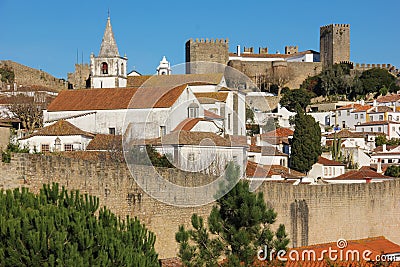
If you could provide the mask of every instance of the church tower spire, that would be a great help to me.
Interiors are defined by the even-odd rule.
[[[112,57],[119,56],[118,48],[113,34],[109,13],[108,16],[106,26],[101,45],[99,55],[99,57]]]
[[[120,56],[111,25],[109,11],[108,14],[107,21],[99,53],[97,57],[92,53],[90,58],[91,66],[90,64],[91,72],[91,88],[109,88],[126,87],[127,83],[127,60],[128,60],[126,56],[122,57]]]

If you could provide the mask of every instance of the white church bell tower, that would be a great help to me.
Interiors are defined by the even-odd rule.
[[[127,83],[127,60],[128,60],[126,56],[122,57],[119,54],[117,45],[114,36],[112,29],[110,20],[110,16],[108,16],[106,26],[99,53],[97,57],[92,53],[90,57],[91,79],[91,88],[111,88],[126,87]]]

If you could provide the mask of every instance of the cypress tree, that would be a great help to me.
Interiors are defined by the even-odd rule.
[[[300,172],[307,173],[311,170],[312,166],[318,161],[318,157],[322,154],[321,143],[321,131],[319,125],[311,115],[306,115],[302,109],[297,107],[297,113],[295,117],[295,130],[293,136],[291,148],[290,163],[291,168]]]

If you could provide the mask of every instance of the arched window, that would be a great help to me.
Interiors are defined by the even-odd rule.
[[[121,63],[121,75],[124,75],[124,65],[125,64]]]
[[[191,118],[197,118],[199,115],[199,106],[195,103],[191,103],[188,107],[188,117]]]
[[[101,63],[101,73],[104,74],[108,74],[108,64],[106,62],[102,62],[104,63]]]

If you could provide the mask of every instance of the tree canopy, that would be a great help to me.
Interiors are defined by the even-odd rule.
[[[282,90],[283,96],[280,101],[281,106],[286,107],[288,110],[293,112],[296,111],[296,106],[298,105],[305,111],[306,107],[311,103],[311,98],[315,97],[315,94],[305,89],[300,88],[302,89],[288,90]]]
[[[265,246],[269,249],[282,250],[286,250],[289,240],[285,231],[285,227],[281,224],[276,232],[272,231],[270,227],[275,221],[277,215],[275,211],[267,206],[264,200],[262,192],[254,193],[249,191],[249,182],[241,180],[229,192],[217,200],[217,204],[213,208],[208,218],[208,227],[205,226],[203,218],[193,213],[191,222],[193,229],[187,230],[182,224],[176,234],[176,240],[179,244],[179,251],[178,255],[182,260],[185,266],[251,266],[257,258],[257,252]],[[239,175],[236,167],[230,162],[228,173],[235,176]],[[221,257],[226,258],[221,263]],[[238,177],[230,177],[235,180]]]
[[[302,84],[300,88],[306,89],[313,92],[318,96],[333,97],[337,97],[342,96],[342,98],[352,100],[352,99],[363,98],[368,94],[372,93],[376,96],[380,95],[384,95],[388,92],[395,92],[400,89],[396,84],[396,78],[385,69],[374,68],[361,72],[352,70],[348,64],[336,64],[331,67],[324,69],[319,75],[308,77]]]
[[[68,193],[63,187],[60,191],[57,183],[51,186],[45,185],[38,195],[33,194],[25,188],[5,191],[0,193],[0,258],[1,266],[138,266],[159,266],[158,256],[154,249],[155,235],[147,230],[136,218],[132,219],[128,217],[124,221],[118,218],[106,208],[100,208],[98,216],[94,216],[99,206],[98,198],[86,195],[82,195],[77,191]]]
[[[311,170],[313,164],[315,164],[322,152],[321,145],[321,131],[319,125],[311,115],[306,114],[298,107],[297,113],[295,117],[295,130],[293,136],[291,150],[290,160],[290,164],[291,168],[300,172],[306,173]]]

